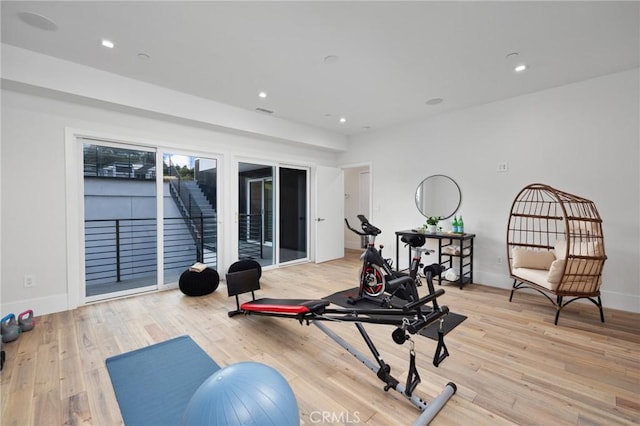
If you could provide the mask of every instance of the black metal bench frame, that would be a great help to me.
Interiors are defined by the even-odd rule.
[[[391,368],[383,359],[364,327],[364,323],[391,325],[397,327],[392,334],[394,342],[401,344],[411,340],[410,336],[419,332],[436,321],[440,321],[438,332],[438,343],[434,354],[433,363],[436,368],[449,354],[445,344],[442,323],[449,310],[446,306],[438,306],[436,299],[444,294],[444,290],[430,291],[430,294],[403,306],[383,309],[329,308],[330,302],[322,299],[285,299],[255,298],[255,291],[260,289],[258,272],[254,270],[246,270],[226,275],[228,295],[236,298],[236,309],[227,313],[231,317],[239,314],[250,315],[259,315],[295,319],[303,324],[316,326],[375,373],[378,378],[385,383],[384,390],[392,389],[400,393],[422,412],[413,425],[426,425],[432,420],[456,391],[455,383],[449,382],[440,394],[429,403],[413,393],[421,380],[415,365],[415,352],[411,341],[409,366],[406,381],[402,383],[391,375]],[[375,360],[373,361],[322,323],[324,321],[354,322]],[[238,295],[251,293],[251,300],[241,304]],[[428,309],[424,308],[429,302],[432,306]],[[410,276],[399,279],[411,280]]]

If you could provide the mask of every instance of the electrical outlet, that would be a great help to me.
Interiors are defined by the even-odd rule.
[[[502,265],[503,263],[503,258],[500,256],[498,256],[497,259],[497,263],[498,265]]]
[[[509,167],[507,162],[501,162],[503,163],[499,163],[498,166],[497,171],[500,172],[508,172]]]
[[[29,274],[25,274],[24,277],[23,283],[25,288],[30,288],[35,286],[35,279],[33,275]]]

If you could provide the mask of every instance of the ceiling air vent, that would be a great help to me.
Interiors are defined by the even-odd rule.
[[[273,111],[263,108],[258,107],[257,106],[256,111],[268,114],[273,114],[274,111]]]

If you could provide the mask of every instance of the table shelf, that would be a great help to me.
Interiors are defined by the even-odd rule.
[[[454,283],[459,285],[461,290],[465,284],[473,283],[473,265],[474,243],[475,234],[463,233],[465,234],[445,233],[420,233],[415,230],[405,230],[403,231],[396,231],[396,270],[399,266],[399,256],[400,238],[403,236],[422,235],[427,239],[435,239],[438,243],[437,255],[439,264],[443,266],[446,270],[450,268],[457,268],[459,278]],[[457,254],[442,252],[447,247],[459,247],[459,253]],[[450,282],[439,276],[433,278],[439,285]],[[409,247],[409,265],[411,262],[411,250]]]

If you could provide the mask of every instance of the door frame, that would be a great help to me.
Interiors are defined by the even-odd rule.
[[[84,232],[84,197],[83,148],[83,139],[90,139],[107,145],[111,144],[120,147],[145,148],[156,151],[156,164],[160,153],[159,144],[147,140],[117,136],[105,133],[71,128],[65,128],[65,173],[66,195],[67,269],[68,273],[67,282],[67,309],[72,309],[96,301],[95,298],[86,298]],[[156,195],[162,182],[156,178]],[[156,254],[161,253],[162,243],[158,242]],[[157,275],[157,282],[154,290],[157,290],[162,274]],[[122,294],[115,294],[111,297],[124,296],[127,291]],[[161,225],[162,221],[157,221],[157,230]],[[158,265],[162,265],[162,259],[158,258]],[[161,210],[156,214],[162,214]]]
[[[218,187],[217,196],[218,232],[217,238],[218,244],[217,264],[219,269],[226,267],[226,258],[220,248],[224,247],[225,237],[223,222],[221,218],[225,217],[224,200],[226,192],[224,188],[224,158],[223,154],[202,152],[181,147],[176,143],[172,143],[159,139],[154,140],[75,128],[65,127],[65,155],[66,221],[67,285],[66,309],[72,309],[93,302],[87,299],[85,290],[84,231],[84,179],[82,167],[83,162],[82,139],[92,139],[103,143],[135,148],[140,147],[156,151],[156,164],[162,164],[164,154],[169,153],[216,159],[218,166]],[[157,281],[154,292],[179,287],[177,282],[164,284],[163,254],[164,250],[163,238],[158,237],[157,246]],[[157,224],[157,236],[163,236],[163,222],[164,212],[162,196],[156,196],[158,217]],[[156,194],[163,194],[163,186],[162,173],[156,172]],[[112,297],[121,297],[121,293]]]
[[[361,197],[360,190],[362,186],[360,181],[362,178],[362,174],[366,171],[369,175],[367,192],[368,190],[368,201],[365,214],[369,220],[373,222],[375,219],[371,216],[374,216],[373,207],[373,168],[372,163],[368,162],[363,163],[357,163],[342,165],[341,167],[345,172],[348,170],[358,170],[358,182],[356,186],[358,187],[358,197]],[[354,247],[348,247],[345,241],[345,249]],[[349,218],[350,223],[355,218]],[[344,233],[346,235],[352,231],[348,231]],[[347,182],[345,178],[345,187],[347,186]]]
[[[281,265],[288,265],[299,263],[308,262],[311,258],[310,252],[312,247],[311,222],[310,214],[311,210],[311,176],[312,166],[302,162],[297,164],[286,162],[271,161],[247,156],[238,156],[232,159],[233,163],[231,172],[235,185],[230,187],[233,194],[230,200],[230,205],[234,206],[234,227],[230,230],[231,234],[229,239],[230,243],[230,248],[229,255],[232,256],[228,261],[233,262],[238,260],[239,243],[238,224],[240,219],[239,215],[238,206],[241,201],[239,197],[240,190],[239,185],[238,178],[240,170],[239,164],[242,163],[254,164],[273,168],[272,182],[273,186],[273,233],[272,237],[273,261],[271,265],[263,266],[263,269],[269,269],[278,267]],[[280,233],[280,210],[279,206],[280,194],[280,182],[279,171],[281,167],[286,168],[304,170],[307,172],[307,198],[306,202],[307,214],[305,229],[307,234],[307,257],[280,263],[279,231]]]

